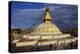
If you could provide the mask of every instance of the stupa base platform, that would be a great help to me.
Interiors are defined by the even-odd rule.
[[[65,45],[61,46],[55,45],[54,46],[50,45],[38,46],[26,46],[16,47],[14,43],[14,45],[12,49],[11,49],[13,53],[16,52],[28,52],[41,51],[48,51],[51,50],[49,51],[53,50],[55,51],[56,50],[65,50],[69,49],[67,50],[72,49],[78,49],[77,44],[78,43],[74,43],[74,47],[72,42],[71,44],[70,42],[70,45],[68,42],[68,44],[64,46]]]
[[[35,40],[23,42],[18,42],[16,43],[16,47],[27,46],[37,46],[35,45],[39,46],[50,45],[50,44],[55,45],[67,44],[72,42],[76,42],[77,40],[77,38],[72,38],[74,39],[69,38],[71,39],[64,39],[60,40],[62,39],[58,40],[60,39],[56,40],[43,40],[45,41],[41,40],[42,41],[38,40]]]

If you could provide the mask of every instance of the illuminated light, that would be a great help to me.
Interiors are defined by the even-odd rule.
[[[47,41],[43,42],[39,42],[38,45],[45,45],[56,44],[56,41]]]
[[[70,37],[72,35],[68,34],[64,34],[65,36]]]
[[[69,43],[72,42],[72,39],[69,39],[65,40],[65,43]]]
[[[57,34],[56,36],[55,34],[54,39],[58,39],[59,38]]]
[[[76,37],[73,39],[78,40],[78,38]]]
[[[42,36],[42,39],[53,39],[53,36]]]
[[[72,42],[75,42],[77,40],[73,39],[72,38]]]
[[[39,39],[41,37],[39,36],[29,36],[28,39]]]
[[[63,38],[72,37],[69,35],[63,34],[57,35],[58,34],[54,35],[54,39],[58,39]]]
[[[65,42],[63,41],[65,40],[61,40],[60,42],[59,40],[59,45]]]
[[[20,39],[16,40],[13,40],[12,44],[13,43],[18,43],[16,42],[20,41]]]
[[[27,35],[23,35],[23,38],[28,38],[28,36]]]
[[[36,44],[38,42],[36,41],[29,41],[27,42],[18,42],[16,43],[16,47],[25,46],[31,46]]]
[[[64,35],[59,35],[58,39],[59,38],[64,38]]]
[[[74,42],[79,39],[77,38],[72,39],[73,43]]]

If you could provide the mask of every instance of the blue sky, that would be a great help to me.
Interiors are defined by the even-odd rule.
[[[43,22],[44,13],[45,7],[48,5],[44,3],[39,3],[25,2],[21,2],[13,1],[11,4],[11,27],[14,28],[27,28],[28,29],[37,27],[39,24]],[[66,29],[77,28],[78,15],[77,17],[78,14],[77,12],[78,10],[76,9],[78,9],[77,5],[71,5],[57,4],[48,4],[49,7],[51,12],[52,18],[52,22],[57,25],[60,29]]]

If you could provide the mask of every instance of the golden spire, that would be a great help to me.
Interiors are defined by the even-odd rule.
[[[44,22],[51,22],[52,21],[50,11],[48,7],[46,7],[45,10]]]

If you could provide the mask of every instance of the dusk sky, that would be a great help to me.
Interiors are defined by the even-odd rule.
[[[11,3],[11,27],[14,28],[24,28],[28,29],[37,27],[39,24],[43,22],[43,20],[45,8],[47,5],[47,4],[43,3],[39,3],[25,2],[19,2],[15,1]],[[64,4],[66,5],[62,4],[48,4],[48,5],[50,9],[52,17],[52,22],[57,25],[60,29],[66,29],[77,28],[78,14],[78,9],[77,11],[78,7],[77,5],[68,5]]]

